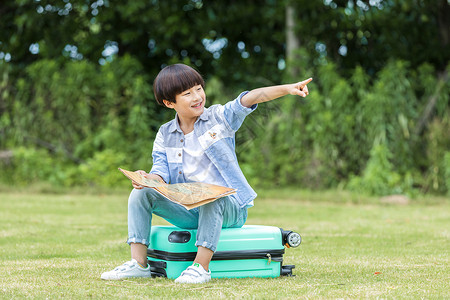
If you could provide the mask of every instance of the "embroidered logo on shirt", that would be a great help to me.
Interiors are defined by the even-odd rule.
[[[215,132],[211,133],[213,132],[209,132],[209,134],[211,137],[211,138],[215,139],[216,137],[216,133]]]

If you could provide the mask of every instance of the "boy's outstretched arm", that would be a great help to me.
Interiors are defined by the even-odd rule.
[[[241,98],[241,104],[246,107],[250,107],[258,103],[267,102],[278,98],[287,95],[296,95],[306,97],[309,93],[307,86],[308,83],[312,81],[312,78],[307,78],[309,79],[296,83],[292,84],[288,84],[273,86],[259,88],[252,90]]]

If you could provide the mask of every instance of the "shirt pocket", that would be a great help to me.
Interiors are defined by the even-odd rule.
[[[202,148],[205,150],[211,146],[212,145],[224,139],[224,138],[228,138],[233,137],[233,134],[222,124],[216,124],[211,128],[199,136],[198,137],[199,142]]]
[[[182,162],[182,154],[183,148],[171,148],[167,147],[166,150],[166,154],[168,163],[173,164],[181,164]]]

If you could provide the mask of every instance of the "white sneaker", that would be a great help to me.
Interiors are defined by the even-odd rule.
[[[211,273],[209,270],[208,272],[198,263],[194,263],[194,264],[190,266],[184,271],[182,273],[175,281],[177,283],[205,283],[211,280]]]
[[[128,278],[139,277],[151,277],[150,265],[148,264],[147,268],[143,268],[139,265],[135,259],[131,259],[133,260],[126,262],[122,265],[117,267],[113,270],[108,272],[104,272],[101,276],[101,279],[106,280],[120,280]]]

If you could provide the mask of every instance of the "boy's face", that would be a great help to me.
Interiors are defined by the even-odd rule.
[[[163,101],[167,107],[175,109],[179,116],[185,118],[195,118],[199,116],[203,113],[205,104],[206,96],[202,86],[201,85],[197,85],[176,95],[176,103],[171,102],[166,100]]]

